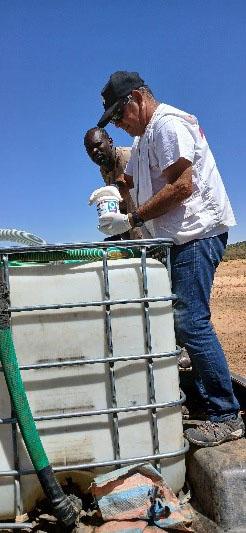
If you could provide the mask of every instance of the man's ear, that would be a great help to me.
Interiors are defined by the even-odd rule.
[[[132,93],[131,93],[134,98],[135,102],[136,101],[140,106],[143,100],[143,95],[141,91],[140,93],[140,91],[136,89],[137,90],[133,90]]]

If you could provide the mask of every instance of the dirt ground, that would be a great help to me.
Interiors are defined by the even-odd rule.
[[[212,321],[224,350],[229,364],[230,370],[246,377],[246,260],[233,260],[226,262],[222,262],[219,266],[215,278],[211,304],[212,314]]]

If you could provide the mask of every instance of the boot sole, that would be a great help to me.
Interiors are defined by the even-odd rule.
[[[241,438],[244,436],[244,432],[243,430],[237,430],[238,433],[239,431],[242,433],[239,435],[231,434],[226,437],[227,436],[223,437],[220,441],[212,442],[210,442],[198,441],[191,438],[191,440],[188,436],[186,437],[189,442],[197,446],[204,447],[212,447],[217,446],[225,442],[227,442],[240,439]]]

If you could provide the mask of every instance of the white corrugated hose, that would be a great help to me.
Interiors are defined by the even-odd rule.
[[[18,243],[34,246],[35,245],[45,245],[46,241],[39,237],[31,233],[22,230],[14,229],[0,229],[0,241],[12,241]]]

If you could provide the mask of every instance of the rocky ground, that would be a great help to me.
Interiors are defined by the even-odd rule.
[[[246,260],[233,260],[221,263],[216,273],[211,304],[212,314],[212,320],[227,357],[230,369],[233,372],[246,376],[246,334],[245,330],[246,318]]]

